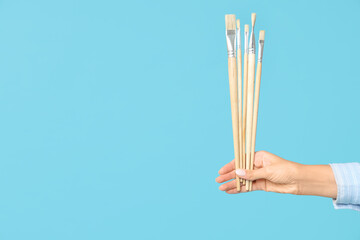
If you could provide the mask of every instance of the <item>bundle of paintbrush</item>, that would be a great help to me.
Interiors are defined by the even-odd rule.
[[[235,15],[225,15],[226,31],[226,38],[228,54],[228,64],[229,80],[233,133],[235,163],[235,169],[248,169],[252,170],[254,165],[255,145],[260,87],[262,62],[265,32],[261,30],[259,36],[258,59],[257,63],[256,82],[255,81],[255,38],[254,31],[256,14],[252,13],[251,18],[252,28],[249,41],[249,25],[244,25],[244,48],[243,71],[242,70],[241,32],[240,31],[240,20],[236,20]],[[241,179],[236,175],[236,183],[237,191],[242,191],[241,186],[245,187],[243,191],[252,191],[252,182],[247,180]]]

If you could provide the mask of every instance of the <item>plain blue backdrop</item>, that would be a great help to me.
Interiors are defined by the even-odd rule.
[[[235,13],[241,20],[241,24],[250,23],[250,12],[257,12],[256,32],[266,29],[257,141],[257,150],[267,150],[287,159],[306,164],[325,164],[331,162],[360,161],[358,150],[360,130],[359,102],[360,78],[358,74],[360,49],[359,43],[360,1],[189,1],[52,0],[0,0],[0,239],[7,239],[213,239],[360,239],[359,213],[348,210],[334,210],[331,199],[260,192],[235,195],[228,195],[219,191],[215,179],[218,169],[233,158],[232,130],[228,83],[224,14]]]

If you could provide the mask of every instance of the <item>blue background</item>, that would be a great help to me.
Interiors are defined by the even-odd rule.
[[[224,15],[233,12],[241,19],[241,24],[250,23],[250,12],[257,12],[256,33],[262,28],[266,31],[257,143],[257,150],[267,150],[287,159],[307,164],[359,161],[358,149],[360,130],[359,100],[360,80],[358,74],[360,48],[359,43],[360,1],[114,1],[65,0],[53,1],[7,1],[0,3],[0,239],[9,239],[272,239],[360,239],[359,213],[348,210],[334,210],[330,199],[259,192],[230,196],[219,191],[215,179],[218,169],[233,158],[232,132],[228,83]]]

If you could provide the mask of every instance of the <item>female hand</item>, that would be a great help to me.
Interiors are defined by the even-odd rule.
[[[219,188],[220,190],[225,191],[230,194],[238,193],[236,189],[236,183],[234,179],[236,174],[241,178],[248,180],[253,180],[253,191],[259,190],[282,193],[287,193],[301,195],[312,195],[336,198],[337,190],[335,179],[331,167],[328,165],[304,165],[286,160],[266,151],[260,151],[255,153],[254,166],[254,170],[249,170],[239,169],[235,172],[234,160],[227,164],[218,171],[220,175],[215,179],[219,183],[224,183]],[[240,192],[246,192],[245,188],[242,184]]]

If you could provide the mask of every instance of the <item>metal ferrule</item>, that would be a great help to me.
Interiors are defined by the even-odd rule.
[[[255,54],[255,39],[254,34],[254,30],[253,28],[250,36],[249,49],[249,54]]]
[[[250,33],[245,31],[244,34],[245,39],[244,44],[244,53],[247,54],[249,53],[248,44],[249,35],[248,37],[249,34]]]
[[[259,47],[258,56],[258,62],[262,62],[263,55],[264,41],[265,40],[259,40],[258,49]]]
[[[241,39],[240,28],[237,28],[236,34],[237,44],[237,50],[241,49]]]
[[[226,30],[226,39],[227,43],[228,57],[235,57],[235,39],[236,35],[235,30]]]

